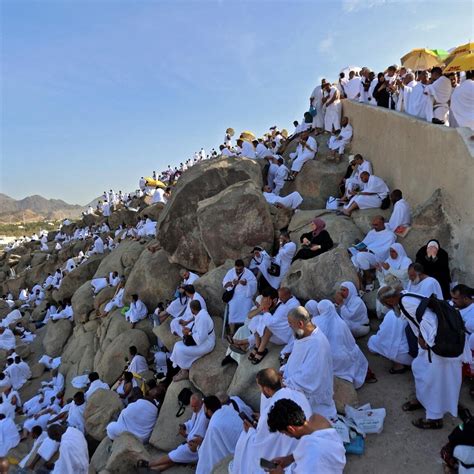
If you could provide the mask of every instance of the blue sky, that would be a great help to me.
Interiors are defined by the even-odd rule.
[[[208,149],[221,143],[225,129],[230,126],[238,131],[248,129],[260,134],[273,125],[287,127],[307,109],[309,95],[319,78],[335,79],[340,69],[348,65],[368,66],[377,71],[397,62],[404,53],[415,47],[450,48],[472,39],[472,4],[464,1],[392,1],[388,0],[278,1],[217,1],[13,0],[0,0],[2,37],[1,50],[1,146],[0,191],[18,199],[34,193],[83,205],[110,187],[130,191],[135,189],[139,177],[185,160],[202,147]]]

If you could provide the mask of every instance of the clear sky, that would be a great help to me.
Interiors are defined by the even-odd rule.
[[[195,1],[85,0],[0,0],[2,37],[1,52],[1,146],[0,191],[17,199],[33,194],[85,204],[107,189],[130,191],[136,188],[139,177],[185,160],[202,147],[209,149],[221,143],[225,129],[231,126],[237,131],[248,130],[261,134],[273,125],[287,128],[307,110],[310,92],[322,76],[334,81],[340,69],[348,65],[368,66],[378,72],[415,47],[448,49],[472,39],[473,3],[455,0],[405,1],[376,0]]]

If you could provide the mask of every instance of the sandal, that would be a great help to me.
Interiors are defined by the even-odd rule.
[[[415,410],[421,409],[424,407],[418,402],[415,403],[411,401],[408,401],[402,405],[402,410],[406,412],[417,411]]]
[[[248,357],[248,358],[250,361],[253,360],[258,351],[258,350],[255,346],[250,353]]]
[[[442,419],[434,420],[427,420],[423,418],[419,418],[421,419],[414,420],[412,421],[412,425],[420,429],[442,429],[443,427],[443,421]]]
[[[259,352],[257,351],[255,355],[251,360],[252,365],[256,365],[260,363],[265,357],[268,353],[268,349],[267,348],[263,350],[265,351]],[[256,357],[259,356],[259,358]]]
[[[230,344],[229,346],[230,350],[239,354],[246,354],[246,351],[242,349],[238,346],[234,344]]]
[[[403,368],[399,369],[390,368],[389,373],[393,375],[396,374],[402,374],[408,371],[409,369],[409,367],[405,366]]]

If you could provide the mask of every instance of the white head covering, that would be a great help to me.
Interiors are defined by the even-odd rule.
[[[361,299],[358,294],[358,292],[354,284],[355,283],[353,283],[349,281],[345,281],[339,286],[346,288],[348,291],[348,295],[343,304],[344,304],[349,310],[351,306],[357,306],[360,304],[359,301]]]
[[[318,316],[320,314],[318,310],[318,302],[314,300],[310,300],[305,304],[305,308],[309,313],[312,317]]]
[[[437,247],[435,248],[439,249],[439,245],[436,241],[432,240],[428,242],[427,247],[427,248],[432,247]]]
[[[340,311],[341,317],[345,320],[357,321],[364,324],[368,321],[367,307],[363,301],[359,296],[356,288],[354,284],[350,281],[346,281],[341,284],[341,287],[347,288],[349,293],[348,296],[340,307]]]
[[[390,249],[393,249],[397,254],[397,258],[393,260],[390,256],[386,261],[391,267],[397,270],[402,269],[406,269],[412,262],[410,258],[408,257],[404,248],[401,243],[395,243],[390,246]]]

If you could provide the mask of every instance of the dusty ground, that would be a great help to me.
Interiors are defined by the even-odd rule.
[[[358,392],[360,404],[371,403],[373,408],[384,407],[387,412],[383,433],[367,435],[365,452],[363,456],[349,455],[345,472],[352,474],[392,474],[397,473],[412,474],[434,474],[443,473],[443,468],[439,453],[440,449],[447,441],[447,437],[460,421],[449,415],[445,416],[443,430],[421,430],[412,426],[411,421],[424,415],[424,411],[417,411],[409,413],[401,411],[401,405],[415,394],[414,384],[411,372],[399,375],[392,375],[388,373],[391,363],[384,358],[370,353],[367,349],[366,345],[368,337],[357,340],[369,361],[369,365],[378,378],[378,382],[374,384],[364,385]],[[463,384],[460,403],[469,408],[472,412],[474,408],[474,403],[469,394],[467,385]],[[377,325],[372,321],[373,329]]]

